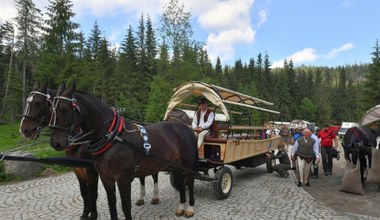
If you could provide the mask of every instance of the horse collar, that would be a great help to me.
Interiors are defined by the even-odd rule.
[[[102,154],[108,150],[113,145],[115,141],[118,141],[118,137],[121,132],[122,132],[124,125],[125,122],[123,117],[119,115],[116,111],[113,111],[113,116],[114,116],[111,124],[108,130],[106,135],[102,138],[94,143],[90,143],[89,150],[90,151],[92,155],[98,155]]]

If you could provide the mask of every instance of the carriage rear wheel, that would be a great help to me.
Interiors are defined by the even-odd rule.
[[[218,199],[224,199],[228,198],[231,192],[233,184],[233,178],[231,169],[225,166],[217,170],[215,174],[216,175],[216,179],[213,183],[214,194],[215,194]]]

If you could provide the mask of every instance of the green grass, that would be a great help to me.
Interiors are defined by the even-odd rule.
[[[22,139],[18,131],[19,127],[18,123],[14,125],[1,125],[0,128],[0,152],[3,152],[11,149],[19,143]]]
[[[13,125],[0,125],[0,153],[5,154],[14,151],[22,151],[31,153],[35,156],[39,158],[56,157],[65,157],[65,151],[56,151],[50,147],[49,140],[48,136],[40,136],[38,140],[29,140],[23,139],[19,133],[19,124]],[[3,165],[0,160],[0,182],[6,182],[20,179],[18,177],[13,177],[8,175],[4,173]],[[66,172],[71,170],[71,168],[54,165],[43,164],[43,169],[47,168],[51,168],[57,171],[62,172]]]
[[[16,124],[17,125],[4,125],[0,126],[0,152],[6,152],[17,151],[17,150],[30,152],[34,154],[34,155],[38,157],[57,156],[65,156],[64,152],[59,152],[50,147],[49,142],[49,138],[46,136],[42,136],[38,138],[40,139],[34,140],[28,140],[22,138],[18,131],[20,125]]]

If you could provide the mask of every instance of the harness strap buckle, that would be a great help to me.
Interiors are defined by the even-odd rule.
[[[150,155],[151,144],[149,143],[148,139],[148,135],[146,129],[141,125],[137,125],[138,129],[139,127],[140,133],[141,134],[144,144],[143,142],[143,146],[145,150],[145,154],[146,156]]]

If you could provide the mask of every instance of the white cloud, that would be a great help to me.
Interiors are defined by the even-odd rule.
[[[326,54],[325,58],[327,59],[331,59],[336,57],[340,54],[344,52],[348,51],[354,48],[354,44],[352,43],[347,43],[345,44],[339,48],[331,50],[330,52]]]
[[[257,24],[257,25],[259,28],[262,24],[266,23],[267,19],[268,19],[267,16],[266,10],[260,10],[259,15],[259,20]]]
[[[234,45],[241,43],[250,43],[255,37],[255,32],[249,27],[245,29],[231,29],[219,32],[218,34],[212,33],[207,37],[207,43],[205,47],[207,50],[211,59],[214,60],[219,56],[221,60],[230,60],[234,58]]]
[[[286,58],[286,59],[288,63],[291,59],[293,62],[293,64],[297,65],[298,64],[302,64],[306,62],[311,62],[317,60],[319,57],[313,48],[306,48],[302,50],[295,53],[291,55]],[[283,67],[283,66],[285,59],[284,59],[273,62],[271,68]]]
[[[235,47],[236,45],[241,43],[246,44],[250,44],[254,41],[256,33],[252,26],[250,13],[255,0],[211,0],[212,4],[207,3],[201,8],[195,7],[195,13],[199,14],[198,19],[199,25],[205,32],[209,33],[207,38],[206,47],[212,61],[215,61],[218,56],[220,57],[222,61],[226,61],[234,59]],[[191,5],[196,6],[200,5],[193,3],[195,2],[209,2],[205,1],[195,0]]]
[[[253,1],[245,0],[228,0],[226,1],[219,1],[212,7],[200,14],[198,20],[200,23],[201,27],[207,30],[216,32],[234,28],[242,28],[247,25],[250,25],[250,14],[249,14]]]

